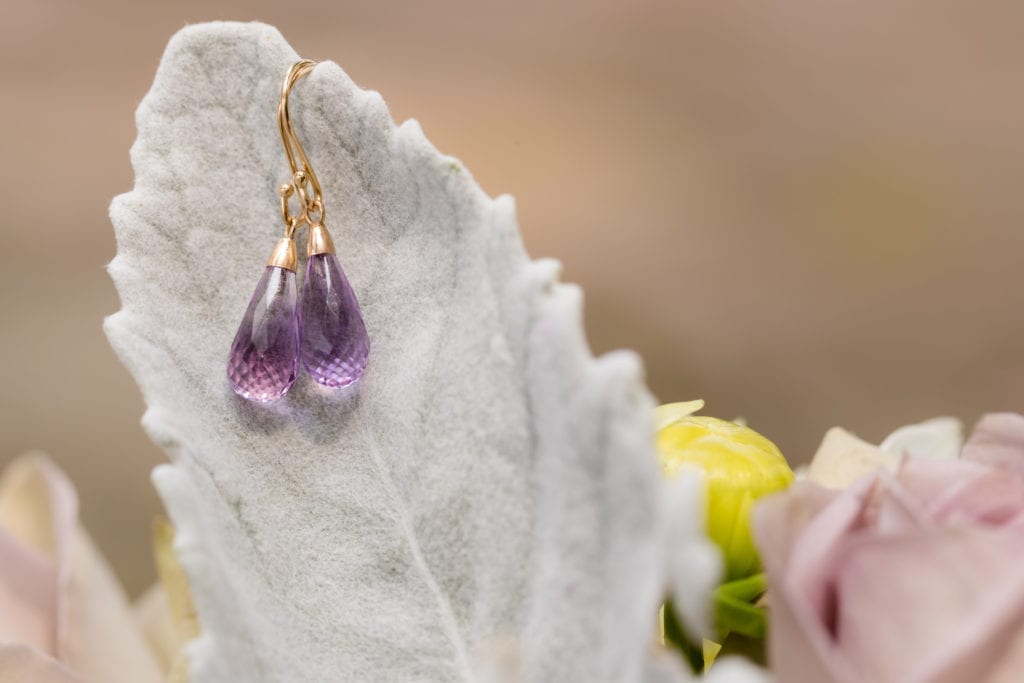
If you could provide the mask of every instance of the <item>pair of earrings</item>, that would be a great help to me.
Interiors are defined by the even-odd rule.
[[[285,79],[278,109],[278,123],[283,145],[292,173],[292,182],[280,187],[281,216],[285,224],[284,236],[276,244],[232,343],[227,368],[227,375],[234,391],[248,400],[270,403],[287,393],[298,376],[300,365],[320,384],[330,387],[348,386],[359,380],[366,368],[369,352],[369,340],[356,297],[339,264],[331,237],[324,224],[325,209],[319,181],[291,125],[288,107],[288,96],[297,81],[312,71],[317,62],[303,59],[292,66]],[[301,225],[307,225],[307,263],[301,298],[297,297],[296,272],[298,261],[294,235]],[[296,194],[302,212],[290,214],[289,200]]]

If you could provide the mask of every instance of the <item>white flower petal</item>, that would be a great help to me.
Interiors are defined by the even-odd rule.
[[[958,459],[964,443],[963,425],[961,421],[952,417],[938,417],[927,421],[902,427],[896,430],[883,440],[879,447],[882,452],[892,457],[918,457],[938,459]]]
[[[845,489],[862,477],[880,469],[894,470],[899,458],[890,454],[860,439],[840,428],[834,427],[828,431],[806,471],[805,479],[833,489]]]

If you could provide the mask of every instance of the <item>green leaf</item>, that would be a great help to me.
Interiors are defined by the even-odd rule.
[[[721,584],[716,590],[716,596],[720,594],[739,600],[746,602],[752,602],[761,596],[766,591],[766,578],[764,573],[759,573],[749,577]]]
[[[723,584],[714,592],[715,620],[717,631],[724,636],[730,633],[735,633],[754,639],[764,639],[766,632],[766,609],[753,604],[765,591],[766,584],[764,574],[758,574],[747,578]]]

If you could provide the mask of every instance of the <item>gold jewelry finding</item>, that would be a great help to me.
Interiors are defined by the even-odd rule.
[[[310,227],[308,231],[307,250],[307,256],[311,256],[319,254],[332,254],[336,253],[332,238],[326,228],[321,223]]]
[[[281,217],[285,224],[285,237],[292,238],[296,230],[303,225],[308,225],[307,256],[326,253],[334,253],[333,241],[324,224],[325,210],[320,182],[292,126],[288,104],[290,92],[299,80],[313,71],[317,63],[312,60],[304,59],[293,64],[284,80],[278,110],[278,124],[283,146],[292,174],[292,182],[284,184],[279,188]],[[289,201],[293,195],[297,195],[300,213],[290,214]]]
[[[284,237],[277,242],[273,251],[267,263],[268,266],[273,266],[282,268],[295,272],[297,264],[297,252],[295,243],[293,238],[289,237]]]

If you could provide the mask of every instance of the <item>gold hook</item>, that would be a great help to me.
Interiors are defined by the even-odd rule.
[[[300,79],[312,72],[317,64],[314,60],[302,59],[291,66],[283,82],[278,111],[278,124],[283,146],[292,174],[292,183],[282,185],[279,192],[282,218],[286,226],[285,235],[289,238],[293,237],[295,230],[304,223],[311,228],[323,225],[325,214],[322,192],[318,178],[291,124],[288,101],[291,91]],[[301,214],[293,215],[289,213],[288,200],[297,192],[302,210]]]

